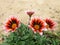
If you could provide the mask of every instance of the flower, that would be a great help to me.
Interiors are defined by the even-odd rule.
[[[34,13],[34,11],[26,11],[27,14],[31,17]]]
[[[5,24],[5,29],[8,31],[13,31],[14,32],[19,26],[19,21],[16,17],[12,17],[8,19]]]
[[[33,17],[30,22],[29,28],[30,27],[34,32],[34,33],[38,32],[41,36],[43,33],[43,29],[45,28],[46,24],[41,18],[37,17]]]
[[[46,27],[48,30],[48,28],[52,30],[53,30],[56,25],[56,21],[55,23],[52,19],[49,18],[46,18],[45,21],[47,23]]]
[[[25,12],[28,16],[29,14],[29,18],[28,25],[31,23],[29,21],[31,20],[31,16],[36,12],[32,11],[29,10]]]

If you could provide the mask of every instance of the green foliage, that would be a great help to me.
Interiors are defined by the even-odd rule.
[[[8,37],[4,37],[4,42],[0,45],[60,45],[60,41],[58,37],[54,36],[50,33],[45,33],[45,35],[41,36],[37,33],[35,35],[32,30],[28,28],[29,27],[23,24],[21,24],[21,25],[15,32],[11,32],[9,36]]]

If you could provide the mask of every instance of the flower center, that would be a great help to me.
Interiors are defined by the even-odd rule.
[[[12,23],[12,27],[14,30],[17,26],[18,25],[14,23],[13,25]]]
[[[46,25],[46,28],[49,28],[49,25]]]
[[[40,26],[39,25],[35,25],[34,27],[37,31],[38,30]]]

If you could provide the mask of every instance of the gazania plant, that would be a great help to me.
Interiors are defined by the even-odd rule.
[[[51,19],[50,18],[46,18],[45,21],[47,23],[46,28],[49,29],[54,30],[55,26],[56,26],[56,22],[55,22]]]
[[[33,10],[29,10],[24,12],[29,16],[29,21],[30,21],[32,16],[35,12]],[[30,24],[28,21],[28,26]]]
[[[34,13],[34,11],[32,10],[27,10],[29,11],[25,11],[28,16],[31,17]]]
[[[43,30],[45,30],[46,26],[45,28],[46,24],[41,18],[37,17],[33,17],[30,22],[30,23],[29,27],[32,28],[33,32],[34,30],[34,33],[38,32],[41,36],[43,34]]]
[[[4,27],[6,31],[10,31],[14,32],[19,26],[20,22],[16,17],[12,16],[7,20],[6,21]]]
[[[4,30],[4,31],[9,32],[11,33],[7,36],[3,35],[2,38],[3,36],[2,40],[3,40],[2,44],[0,44],[1,45],[60,45],[60,34],[59,36],[60,33],[55,33],[57,32],[53,33],[55,29],[57,23],[51,19],[49,18],[44,19],[40,17],[35,17],[37,16],[32,17],[32,15],[36,12],[32,11],[28,11],[25,13],[29,16],[29,20],[28,25],[23,24],[19,19],[14,16],[9,17],[4,24],[4,28],[3,26]],[[52,31],[53,31],[53,32],[52,33]]]

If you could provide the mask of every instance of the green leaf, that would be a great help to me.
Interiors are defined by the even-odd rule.
[[[21,38],[22,40],[26,40],[29,36],[26,35]]]

